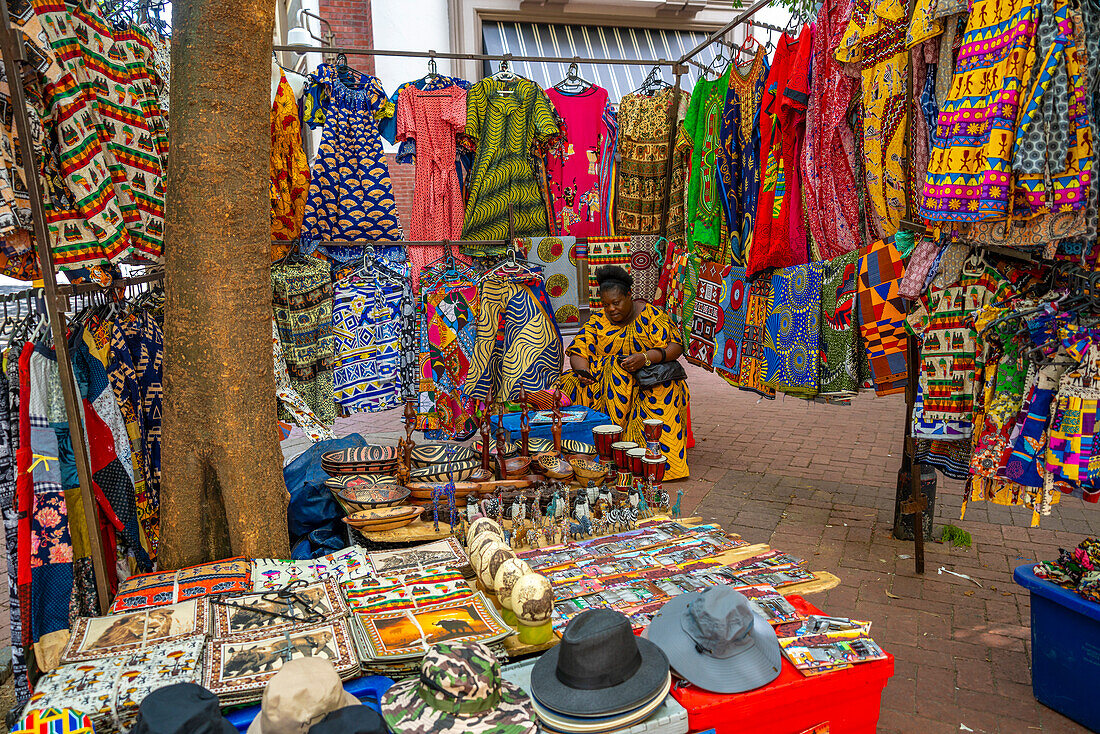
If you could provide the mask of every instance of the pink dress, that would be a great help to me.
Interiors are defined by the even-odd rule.
[[[600,209],[599,167],[607,130],[602,116],[608,101],[608,92],[601,87],[593,86],[577,94],[564,93],[555,88],[547,89],[547,95],[564,122],[567,135],[564,158],[558,155],[558,150],[552,151],[547,160],[548,177],[557,235],[586,237],[604,235]]]
[[[466,124],[466,91],[455,85],[442,90],[422,91],[408,85],[399,93],[396,117],[396,142],[415,140],[417,152],[412,216],[407,236],[410,241],[461,239],[464,211],[464,205],[455,164],[456,150],[456,132],[464,131]],[[426,264],[442,255],[442,246],[409,246],[410,267],[414,288],[420,272]]]

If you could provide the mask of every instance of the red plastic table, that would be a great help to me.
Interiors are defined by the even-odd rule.
[[[890,654],[887,659],[859,664],[847,669],[810,677],[804,676],[784,657],[780,676],[767,686],[739,694],[714,694],[690,685],[672,688],[672,695],[688,710],[690,731],[699,732],[714,729],[717,734],[801,734],[818,726],[827,724],[829,734],[874,734],[879,716],[882,691],[894,671],[894,658]],[[803,614],[823,614],[820,610],[797,595],[787,598]]]

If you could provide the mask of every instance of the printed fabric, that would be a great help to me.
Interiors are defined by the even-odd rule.
[[[861,250],[859,262],[859,280],[857,299],[859,305],[860,331],[870,366],[877,395],[886,395],[904,392],[907,381],[906,303],[897,291],[905,270],[904,264],[893,242],[893,238],[877,241]]]
[[[117,594],[109,610],[109,614],[119,614],[147,608],[172,604],[210,595],[243,593],[251,591],[251,561],[242,557],[238,557],[198,565],[174,571],[150,573],[130,577],[119,585]]]
[[[743,267],[731,266],[728,271],[723,282],[720,302],[721,314],[720,318],[721,330],[716,336],[716,348],[713,365],[714,370],[734,387],[740,386],[740,363],[745,332],[748,303],[748,282]]]
[[[716,262],[709,261],[701,263],[698,273],[698,283],[689,330],[689,341],[686,353],[687,361],[712,371],[717,348],[716,338],[720,328],[722,311],[721,300],[726,272],[729,266],[723,266]]]
[[[726,71],[714,82],[701,76],[694,87],[683,130],[692,141],[692,149],[686,207],[687,236],[693,241],[703,259],[724,263],[720,247],[724,211],[721,204],[718,177],[718,152],[721,145],[721,127],[732,66],[727,66]]]
[[[562,370],[562,353],[561,338],[541,277],[528,275],[506,276],[494,275],[482,281],[478,290],[479,310],[473,354],[462,392],[471,399],[493,402],[500,400],[517,401],[522,390],[529,394],[550,388],[557,382]]]
[[[672,152],[674,126],[684,119],[690,102],[690,95],[681,91],[676,102],[677,93],[671,87],[653,95],[629,94],[621,100],[618,112],[618,168],[615,231],[616,235],[659,234],[662,230],[662,203]],[[674,236],[670,227],[670,240]]]
[[[274,313],[292,387],[305,401],[312,411],[324,425],[332,425],[335,419],[333,369],[335,346],[332,327],[333,297],[328,263],[312,256],[299,263],[286,263],[273,266],[271,271],[274,300]],[[290,415],[283,411],[284,419],[289,419]]]
[[[280,413],[285,411],[313,442],[336,438],[331,428],[322,423],[307,402],[292,388],[277,327],[273,320],[272,325],[273,355],[277,397]]]
[[[773,301],[765,323],[767,337],[765,353],[766,382],[778,391],[811,398],[819,391],[818,358],[821,330],[820,325],[822,278],[824,266],[821,262],[796,266],[778,271],[772,277]]]
[[[28,22],[23,29],[44,57],[42,117],[56,122],[57,179],[47,185],[47,212],[57,264],[65,269],[114,262],[133,255],[158,262],[163,254],[164,174],[162,154],[166,155],[167,137],[147,63],[152,60],[147,38],[137,29],[115,31],[102,16],[97,3],[55,4],[34,1],[35,29]]]
[[[855,65],[859,69],[862,100],[862,140],[864,181],[868,195],[871,231],[876,237],[887,238],[895,234],[905,213],[905,132],[907,128],[906,91],[909,52],[906,46],[908,18],[904,3],[895,0],[856,0],[848,26],[837,48],[836,61]]]
[[[560,325],[580,322],[580,293],[577,264],[577,237],[567,236],[562,237],[530,238],[522,241],[522,249],[528,253],[527,257],[542,268],[545,279],[545,287],[550,300],[556,322]]]
[[[849,22],[854,6],[853,0],[825,0],[817,14],[813,43],[811,99],[808,106],[806,141],[802,158],[807,219],[815,250],[820,259],[826,260],[858,250],[861,243],[858,198],[856,191],[854,158],[856,154],[854,134],[847,117],[858,83],[857,79],[848,74],[836,59],[836,50]]]
[[[136,721],[141,701],[149,694],[160,688],[178,683],[202,683],[202,665],[204,658],[205,635],[196,635],[173,642],[149,646],[142,650],[59,667],[47,672],[38,683],[34,694],[28,702],[28,710],[67,705],[89,714],[96,734],[115,734],[129,731]]]
[[[415,185],[408,236],[413,241],[461,239],[464,210],[459,178],[455,165],[457,152],[456,134],[465,130],[466,121],[466,90],[458,86],[451,86],[441,90],[423,91],[407,85],[399,94],[396,115],[396,141],[415,140],[417,144],[417,164],[415,168]]]
[[[663,248],[667,247],[667,241],[656,235],[635,235],[630,238],[630,248],[631,254],[629,271],[634,283],[632,290],[633,299],[653,302],[656,296],[664,253]]]
[[[417,428],[421,430],[441,431],[443,437],[455,440],[467,439],[476,429],[475,402],[459,390],[465,383],[473,355],[479,312],[478,288],[469,277],[454,273],[422,285],[419,349],[419,392]]]
[[[584,237],[606,235],[601,206],[600,172],[601,160],[608,132],[604,119],[604,112],[608,105],[608,93],[606,89],[594,85],[576,94],[565,93],[554,87],[546,91],[548,97],[564,123],[564,130],[567,137],[561,154],[551,150],[546,162],[551,204],[557,232],[564,236]]]
[[[14,690],[17,703],[22,705],[30,695],[30,690],[25,650],[22,641],[23,620],[20,605],[18,577],[19,560],[18,555],[18,533],[19,519],[17,505],[16,455],[19,441],[18,426],[18,383],[18,345],[13,345],[9,353],[7,371],[0,376],[0,509],[4,524],[8,591],[8,608],[10,612],[10,634]]]
[[[1085,350],[1080,355],[1080,363],[1062,376],[1051,412],[1051,420],[1045,458],[1048,475],[1054,480],[1059,480],[1096,489],[1100,481],[1100,450],[1097,445],[1096,434],[1098,426],[1097,414],[1100,403],[1100,388],[1097,381],[1100,376],[1100,349],[1091,334],[1079,342],[1078,348]]]
[[[551,104],[544,91],[532,81],[522,78],[507,80],[487,78],[474,85],[467,94],[466,135],[478,142],[477,155],[469,180],[463,235],[465,240],[506,240],[510,237],[546,236],[550,234],[547,216],[547,203],[540,186],[535,161],[531,154],[532,146],[548,140],[560,132]],[[463,246],[467,255],[501,255],[502,247],[494,251],[482,246]],[[513,226],[509,227],[509,211]]]
[[[774,398],[775,389],[766,382],[765,350],[767,339],[766,323],[768,315],[772,310],[774,295],[771,278],[762,277],[751,281],[749,288],[748,301],[740,367],[739,383],[741,387],[769,399]]]
[[[280,80],[271,111],[271,140],[270,171],[271,183],[272,239],[292,241],[300,237],[306,201],[309,190],[309,165],[302,147],[302,136],[297,103],[293,90],[285,76],[280,71]],[[280,259],[289,252],[291,245],[277,245],[272,243],[272,261]]]
[[[588,278],[588,294],[589,308],[593,310],[602,310],[603,306],[598,287],[597,274],[600,269],[606,266],[619,266],[631,274],[632,250],[630,237],[607,237],[605,238],[589,238],[587,246]]]
[[[302,238],[309,241],[401,240],[402,235],[381,137],[378,130],[379,121],[392,116],[395,110],[378,78],[363,75],[353,80],[351,71],[339,72],[330,64],[322,64],[314,74],[304,99],[303,118],[312,129],[323,128],[321,142],[313,166],[309,192],[303,222]],[[363,258],[363,248],[357,244],[319,248],[335,260],[347,262]],[[287,349],[288,365],[294,378],[291,352]]]
[[[819,394],[824,397],[845,397],[855,395],[858,390],[858,332],[855,308],[858,278],[858,252],[853,251],[836,257],[823,263],[824,267],[821,280],[821,357]]]
[[[972,320],[974,314],[992,303],[1004,300],[1012,290],[1010,284],[991,266],[969,265],[964,267],[962,279],[945,289],[931,291],[923,303],[906,317],[908,329],[921,343],[921,365],[920,380],[924,389],[924,416],[927,421],[945,420],[972,423],[975,394],[975,366],[984,357],[978,352],[977,333]]]
[[[333,366],[334,399],[344,413],[385,411],[402,404],[401,351],[403,282],[353,274],[335,284],[332,305],[332,334],[335,352]]]
[[[756,203],[759,192],[760,160],[760,132],[758,118],[766,80],[770,67],[765,50],[761,46],[746,73],[734,68],[730,74],[721,124],[721,140],[717,160],[719,190],[726,221],[730,228],[729,236],[732,262],[743,265],[751,248],[756,218]]]
[[[753,243],[747,262],[748,275],[752,277],[771,267],[784,268],[809,262],[809,255],[802,215],[800,160],[805,131],[805,115],[810,56],[812,51],[812,31],[808,25],[797,40],[784,34],[780,39],[766,83],[761,108],[761,152],[762,170]]]
[[[583,386],[571,372],[562,375],[562,389],[569,394],[575,405],[580,404],[608,415],[612,422],[624,428],[624,440],[644,442],[643,421],[651,418],[661,420],[664,426],[660,441],[662,453],[667,461],[665,480],[686,478],[688,474],[686,451],[686,413],[689,397],[686,381],[672,382],[641,390],[633,374],[626,372],[619,363],[620,357],[656,348],[666,348],[674,343],[680,343],[680,335],[664,312],[651,305],[645,305],[633,321],[625,325],[612,324],[603,311],[594,312],[565,353],[586,358],[589,362],[589,370],[596,378],[595,384]]]

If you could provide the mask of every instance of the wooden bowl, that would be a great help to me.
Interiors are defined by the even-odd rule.
[[[599,483],[605,480],[610,470],[610,466],[594,461],[579,459],[574,459],[570,462],[577,480],[586,483],[590,481]]]
[[[395,529],[410,524],[422,514],[424,508],[409,506],[400,506],[398,507],[388,507],[365,510],[354,513],[343,519],[345,523],[361,531],[375,531]]]
[[[331,475],[381,473],[389,473],[396,469],[400,458],[397,453],[397,447],[374,444],[369,444],[365,446],[329,452],[322,455],[321,464],[323,469]]]
[[[437,483],[427,483],[419,482],[408,484],[412,500],[426,500],[430,502],[433,491],[436,487],[444,487],[447,482]],[[480,485],[475,482],[455,482],[455,495],[456,499],[464,497],[477,490]]]
[[[504,454],[505,458],[511,458],[516,456],[520,453],[521,447],[520,442],[512,442],[506,441],[504,444]],[[490,437],[489,442],[489,452],[491,459],[495,459],[497,455],[496,450],[496,443],[494,439]],[[482,452],[480,437],[472,444],[472,449],[479,458]]]
[[[550,479],[566,481],[571,479],[574,473],[573,469],[569,462],[563,460],[553,453],[549,453],[538,456],[536,461],[546,476]]]
[[[556,451],[553,439],[529,437],[528,443],[530,452],[533,456],[541,453],[552,452]],[[563,447],[564,449],[564,440]]]
[[[467,460],[441,464],[433,464],[413,469],[410,473],[409,482],[426,483],[447,483],[453,478],[454,482],[466,481],[479,474],[481,470],[481,463],[480,458],[472,458]]]
[[[524,457],[514,457],[509,459],[505,459],[504,474],[507,478],[519,478],[527,476],[529,470],[531,466],[531,459]]]
[[[594,445],[579,441],[571,440],[563,440],[562,445],[563,454],[577,458],[590,457],[597,457],[597,451]]]
[[[469,448],[455,444],[436,443],[416,445],[411,452],[411,469],[416,469],[429,467],[444,464],[455,464],[479,458],[481,457]]]
[[[329,486],[330,490],[343,507],[350,512],[354,512],[387,507],[399,504],[409,498],[411,493],[409,489],[396,485],[353,485],[337,489]]]

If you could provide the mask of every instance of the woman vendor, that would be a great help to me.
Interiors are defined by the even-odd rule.
[[[665,480],[687,478],[689,473],[686,457],[685,418],[689,397],[686,381],[672,381],[646,388],[639,388],[635,375],[641,369],[649,365],[678,359],[683,350],[679,334],[663,311],[649,304],[635,302],[631,295],[633,279],[623,268],[605,265],[596,272],[603,309],[594,312],[566,351],[572,371],[563,375],[562,386],[574,402],[607,414],[613,422],[624,428],[625,439],[644,446],[643,420],[656,417],[665,423],[660,445],[668,463]]]

